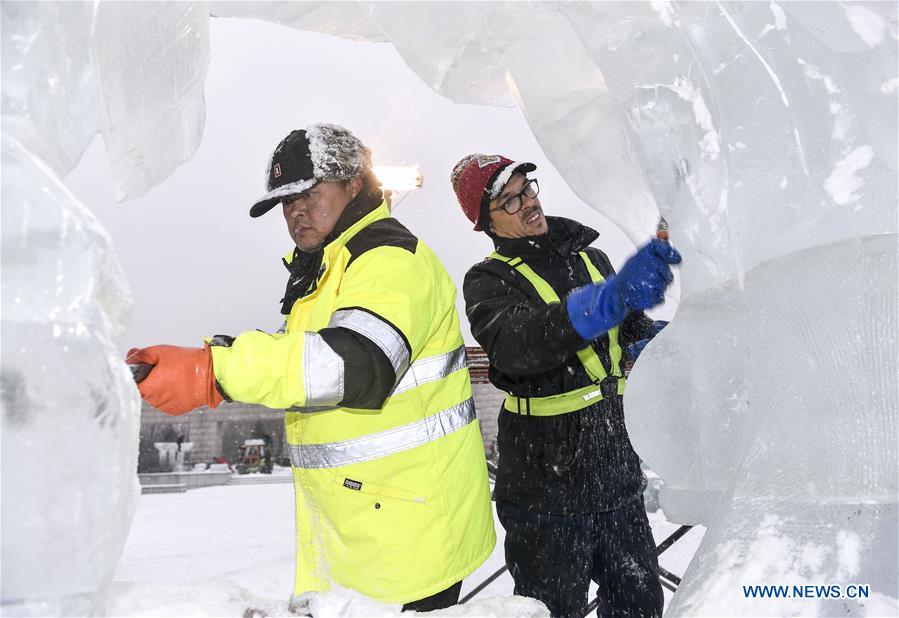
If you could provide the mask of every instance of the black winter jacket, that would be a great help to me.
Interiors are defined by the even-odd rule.
[[[605,253],[589,246],[599,233],[568,218],[547,217],[550,232],[541,236],[516,239],[493,238],[497,252],[508,258],[519,257],[550,285],[563,302],[547,305],[528,281],[505,262],[489,259],[475,265],[466,274],[463,291],[473,336],[485,350],[490,362],[489,379],[496,387],[519,397],[541,397],[568,392],[592,383],[575,353],[588,344],[572,327],[563,298],[573,289],[592,282],[578,251],[585,251],[604,278],[614,272]],[[553,416],[526,416],[500,409],[498,436],[499,461],[495,497],[533,510],[561,515],[615,510],[640,496],[646,484],[625,427],[622,398],[606,388],[606,397],[581,411]],[[629,311],[618,330],[621,349],[647,336],[653,322],[642,313]],[[611,374],[607,335],[603,335],[592,344],[607,370]]]

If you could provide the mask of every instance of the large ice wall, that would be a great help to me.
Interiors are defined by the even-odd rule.
[[[192,157],[200,141],[206,113],[203,89],[209,59],[208,38],[208,4],[204,2],[99,2],[8,2],[2,4],[2,131],[15,134],[24,146],[43,159],[62,177],[72,170],[98,131],[104,134],[119,201],[139,197],[166,179],[180,164]]]
[[[662,503],[672,518],[705,524],[709,530],[669,611],[675,615],[896,614],[897,445],[896,94],[896,3],[270,3],[210,3],[213,15],[254,17],[343,37],[391,42],[416,74],[437,92],[456,102],[519,106],[546,154],[580,197],[621,226],[637,244],[652,233],[659,212],[670,222],[672,239],[684,255],[681,306],[671,326],[645,351],[633,374],[627,397],[629,428],[638,451],[667,481]],[[124,296],[117,271],[102,230],[58,184],[98,129],[105,135],[120,198],[136,197],[158,183],[194,152],[203,123],[202,82],[208,57],[206,3],[3,4],[3,132],[3,203],[3,312],[4,604],[40,596],[38,571],[25,569],[10,588],[7,562],[43,545],[7,544],[23,527],[21,511],[39,518],[60,512],[30,502],[14,513],[6,506],[26,491],[16,473],[31,453],[70,425],[116,450],[109,431],[132,432],[136,400],[119,365],[109,357],[110,299]],[[871,584],[868,600],[745,599],[742,584]],[[80,515],[109,498],[86,490],[63,495]],[[98,460],[56,460],[49,472],[78,477]],[[61,515],[49,522],[64,528],[80,521]],[[46,380],[78,375],[55,390]],[[10,169],[22,180],[8,183]]]
[[[3,182],[2,187],[2,376],[0,380],[2,428],[2,614],[15,616],[94,615],[103,611],[112,575],[124,544],[139,491],[136,476],[140,402],[127,369],[123,365],[113,341],[129,302],[129,290],[107,235],[93,215],[68,192],[54,171],[13,137],[4,132],[2,147]]]
[[[675,321],[635,368],[626,402],[634,445],[667,482],[660,500],[670,518],[710,528],[668,612],[677,615],[865,615],[897,613],[897,373],[896,4],[684,4],[661,12],[662,23],[640,29],[648,34],[670,27],[682,32],[683,45],[666,70],[619,62],[631,78],[620,94],[644,151],[658,203],[673,226],[672,238],[685,253],[682,298]],[[767,584],[870,584],[870,600],[780,599],[761,603],[742,594],[742,585]],[[665,149],[680,166],[677,174],[665,175]],[[633,51],[621,39],[614,45],[623,58]]]
[[[2,425],[2,615],[102,615],[114,571],[124,545],[139,492],[136,476],[140,399],[114,343],[131,304],[129,288],[108,235],[90,211],[67,190],[60,179],[73,168],[98,131],[104,131],[120,198],[139,196],[163,180],[197,148],[204,119],[203,85],[208,57],[208,7],[204,4],[3,2],[2,9],[2,373],[0,377],[0,418]]]

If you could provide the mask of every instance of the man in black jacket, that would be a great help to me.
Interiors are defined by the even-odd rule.
[[[450,179],[465,216],[494,240],[496,252],[467,271],[463,291],[472,333],[488,354],[490,382],[508,394],[498,417],[499,462],[495,493],[499,518],[506,531],[505,554],[517,594],[541,599],[555,616],[584,616],[590,579],[599,584],[599,616],[661,616],[663,604],[655,547],[642,498],[645,481],[625,427],[622,399],[627,347],[654,335],[655,328],[641,311],[661,303],[672,276],[669,265],[681,260],[669,243],[655,240],[640,249],[616,275],[605,253],[589,246],[599,233],[572,220],[543,215],[537,179],[526,177],[536,166],[495,155],[469,155],[457,164]]]

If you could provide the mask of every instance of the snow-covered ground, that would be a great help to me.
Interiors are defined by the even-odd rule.
[[[294,512],[292,484],[287,482],[280,484],[237,485],[209,487],[178,494],[142,495],[118,570],[108,609],[112,616],[242,616],[247,608],[259,608],[269,615],[285,615],[293,583],[294,556]],[[513,583],[507,571],[478,594],[469,611],[447,610],[446,615],[536,615],[533,605],[518,600],[488,600],[492,597],[512,596]],[[397,614],[399,607],[380,606],[345,593],[320,601],[317,615],[364,616]],[[660,557],[660,566],[677,575],[683,574],[702,537],[702,529],[693,529]],[[502,527],[496,522],[497,546],[490,558],[463,583],[462,597],[503,566]],[[659,513],[649,514],[657,544],[677,528]],[[666,589],[666,606],[672,595]]]

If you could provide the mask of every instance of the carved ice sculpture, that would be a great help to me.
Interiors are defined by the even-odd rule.
[[[411,69],[439,93],[457,102],[520,106],[545,153],[579,196],[614,221],[638,244],[651,234],[660,211],[670,223],[672,240],[684,254],[681,305],[671,325],[643,354],[631,377],[626,400],[631,436],[639,453],[667,480],[661,501],[671,519],[705,524],[709,530],[670,608],[670,615],[897,614],[897,281],[896,248],[897,27],[895,3],[320,3],[211,3],[214,15],[256,17],[339,36],[393,43]],[[126,290],[103,232],[55,178],[72,167],[95,129],[92,64],[83,51],[93,16],[80,5],[3,3],[3,236],[3,604],[20,612],[94,613],[129,520],[115,517],[107,552],[74,575],[67,557],[80,551],[72,532],[92,509],[133,490],[137,398],[107,338]],[[100,3],[92,45],[103,86],[103,127],[122,198],[142,194],[190,157],[199,139],[207,46],[204,4],[131,4],[129,45],[120,45],[111,29],[122,23],[120,6]],[[745,599],[742,585],[763,584],[868,584],[873,594],[864,600]],[[62,434],[70,430],[108,441],[119,465],[100,470],[107,493],[98,492],[90,461],[66,462]],[[178,29],[188,36],[156,71],[148,45],[176,41]],[[26,463],[49,452],[58,465],[43,468],[56,492],[32,492],[44,479]],[[50,570],[9,569],[9,560],[46,546],[36,557]],[[59,542],[42,546],[35,535],[49,522],[60,526]],[[184,141],[173,152],[160,148],[152,131]],[[18,495],[33,521],[7,510]],[[58,483],[63,468],[86,486]]]
[[[107,233],[86,207],[66,189],[59,178],[73,168],[99,129],[105,132],[121,198],[139,195],[161,181],[196,150],[203,124],[202,87],[206,68],[208,9],[206,3],[143,3],[123,5],[116,3],[2,3],[3,78],[2,205],[2,373],[0,379],[2,430],[2,615],[95,615],[104,613],[113,573],[125,542],[139,492],[136,474],[141,400],[114,343],[131,302],[130,291]]]

